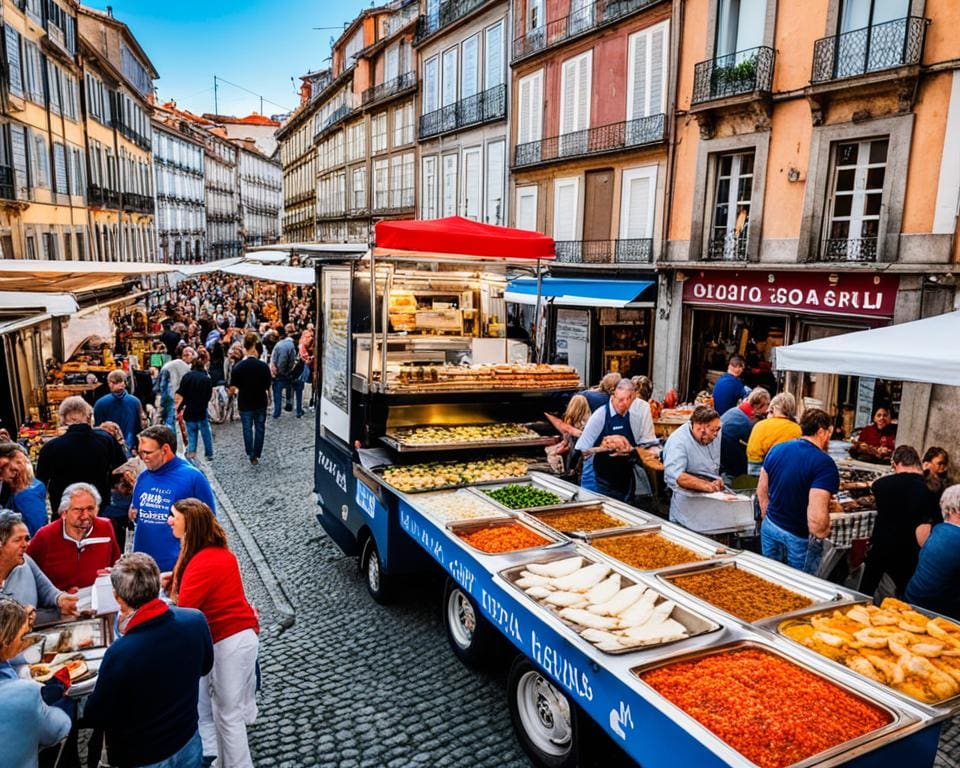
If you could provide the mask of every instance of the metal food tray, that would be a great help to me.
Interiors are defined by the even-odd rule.
[[[443,525],[461,522],[481,522],[514,519],[518,517],[517,513],[504,510],[494,504],[492,499],[486,498],[480,499],[466,488],[461,489],[432,491],[418,494],[417,503],[417,510],[432,520]],[[458,494],[468,495],[472,499],[476,499],[478,504],[489,508],[489,513],[482,516],[460,519],[449,519],[434,514],[427,506],[435,501],[447,497],[451,497]]]
[[[512,438],[476,440],[470,441],[408,444],[400,436],[393,434],[387,434],[380,437],[381,442],[398,453],[410,453],[444,451],[453,451],[489,448],[519,448],[551,445],[558,442],[558,437],[554,435],[545,436],[541,435]],[[535,432],[529,424],[522,424],[532,432]],[[416,429],[420,426],[438,426],[436,425],[419,425],[408,429]],[[458,426],[489,426],[487,425],[454,425]]]
[[[582,636],[581,632],[586,628],[560,616],[558,607],[546,603],[529,595],[515,583],[531,562],[546,563],[579,555],[585,559],[584,566],[601,562],[580,551],[573,554],[569,552],[553,552],[550,556],[508,568],[500,572],[501,577],[527,601],[531,601],[539,607],[548,611],[558,620],[577,634],[578,638],[600,652],[615,656],[658,648],[662,648],[722,630],[721,625],[694,612],[675,600],[675,606],[670,616],[684,626],[689,632],[688,637],[659,643],[642,643],[620,650],[608,650],[602,649]],[[641,583],[621,570],[611,565],[611,573],[615,572],[621,574],[621,589]],[[658,589],[645,585],[660,596],[657,605],[670,598]]]
[[[46,656],[55,653],[69,653],[82,652],[88,649],[106,647],[112,642],[112,625],[108,616],[96,617],[98,618],[61,622],[44,626],[37,626],[31,635],[44,637],[42,654]],[[91,643],[79,646],[78,636],[82,640],[89,636]]]
[[[746,557],[736,556],[725,560],[681,566],[659,573],[656,577],[670,586],[674,591],[687,597],[698,604],[727,616],[747,626],[753,626],[774,619],[792,614],[797,611],[792,611],[765,617],[754,622],[749,622],[728,612],[721,607],[685,590],[675,582],[676,578],[715,569],[728,568],[738,568],[757,577],[795,593],[812,601],[811,605],[798,610],[806,610],[818,607],[822,609],[829,603],[842,603],[847,595],[837,589],[833,585],[823,580],[799,578],[788,572],[793,569],[782,570],[770,567]]]
[[[718,742],[725,745],[736,754],[746,758],[727,742],[693,717],[684,709],[665,698],[654,688],[643,680],[642,674],[680,662],[718,655],[730,651],[748,649],[757,649],[777,656],[838,687],[861,701],[886,713],[890,720],[885,726],[810,756],[784,768],[804,768],[825,763],[838,764],[850,759],[852,750],[867,751],[873,742],[883,741],[896,731],[911,724],[914,718],[894,709],[884,701],[878,700],[875,690],[856,679],[838,679],[817,668],[806,660],[792,657],[767,641],[759,639],[743,639],[720,645],[689,651],[681,651],[658,660],[631,668],[631,672],[644,686],[666,702],[672,708]],[[691,728],[685,727],[689,734]]]
[[[694,536],[673,527],[668,528],[655,523],[630,530],[612,529],[605,531],[592,532],[585,537],[585,542],[599,557],[620,567],[643,573],[656,573],[694,566],[699,566],[709,562],[714,562],[719,558],[734,556],[737,552],[700,536]],[[690,550],[705,559],[676,565],[649,569],[643,569],[621,560],[592,545],[595,540],[628,535],[650,536],[657,535],[671,542]]]
[[[479,486],[485,487],[494,484],[499,485],[515,483],[526,481],[529,476],[524,476],[485,481],[480,481],[469,483],[462,483],[431,487],[427,488],[402,490],[393,485],[383,477],[383,472],[386,468],[395,465],[385,464],[376,466],[366,471],[377,483],[398,494],[419,494]]]
[[[513,512],[524,512],[529,513],[576,508],[595,503],[595,498],[585,499],[579,499],[580,490],[573,491],[553,485],[543,478],[536,475],[529,475],[515,480],[501,480],[483,484],[484,488],[473,491],[481,494],[492,503],[501,509]],[[561,503],[536,507],[514,508],[505,505],[489,495],[484,491],[495,490],[508,485],[531,485],[543,491],[548,492],[560,497]]]
[[[555,532],[545,528],[531,524],[527,521],[514,517],[472,521],[452,522],[446,524],[446,529],[457,538],[459,544],[481,555],[500,557],[520,552],[529,552],[535,550],[546,550],[552,547],[558,547],[568,545],[568,540]],[[546,539],[549,543],[536,546],[502,552],[489,552],[474,547],[462,537],[462,533],[469,533],[479,529],[501,527],[508,525],[519,525]]]
[[[800,622],[815,616],[827,614],[839,609],[847,609],[857,605],[871,604],[871,600],[864,598],[856,600],[847,600],[831,606],[814,606],[760,622],[757,626],[770,631],[804,653],[834,669],[839,668],[857,676],[868,684],[879,686],[885,691],[908,702],[914,706],[931,707],[943,710],[951,715],[960,712],[960,693],[932,702],[923,701],[879,681],[872,681],[841,662],[836,661],[797,641],[782,632],[781,628],[793,622]],[[933,619],[936,615],[911,605],[911,609]],[[948,617],[943,617],[954,623],[959,623]]]
[[[556,530],[569,536],[580,539],[618,533],[622,534],[644,530],[654,521],[652,517],[642,513],[636,515],[613,507],[605,502],[599,501],[588,501],[543,509],[535,509],[523,510],[523,514],[532,517],[552,530]],[[551,525],[550,518],[573,511],[587,512],[592,510],[597,511],[610,517],[624,522],[625,526],[617,527],[612,527],[587,531],[562,529]]]

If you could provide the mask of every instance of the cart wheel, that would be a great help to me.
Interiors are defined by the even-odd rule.
[[[519,742],[533,763],[540,768],[572,768],[578,764],[575,724],[575,709],[564,694],[558,689],[522,655],[516,658],[510,670],[507,688],[511,719]]]
[[[458,586],[454,580],[448,577],[445,584],[443,606],[443,617],[448,641],[453,652],[463,663],[470,667],[477,668],[485,666],[491,656],[491,651],[496,638],[495,632],[489,623],[481,614],[472,598]]]
[[[380,604],[386,604],[390,602],[390,578],[383,572],[380,556],[374,539],[371,535],[365,543],[361,558],[361,567],[366,579],[367,590],[373,599]]]

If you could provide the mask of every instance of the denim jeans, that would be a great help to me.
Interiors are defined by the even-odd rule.
[[[144,767],[145,768],[201,768],[203,757],[203,750],[202,743],[198,730],[191,738],[179,751],[167,759]]]
[[[815,575],[819,567],[822,555],[823,545],[822,541],[811,536],[807,539],[787,531],[773,523],[769,518],[764,518],[761,527],[761,542],[762,554],[766,557],[785,563],[796,569]]]
[[[213,458],[213,440],[209,420],[205,418],[201,421],[186,421],[187,435],[187,446],[186,453],[192,455],[196,453],[199,433],[203,441],[205,455],[208,459]]]
[[[248,457],[259,459],[262,453],[265,431],[266,408],[239,412],[242,425],[245,452]]]
[[[301,377],[291,383],[295,400],[296,414],[299,417],[303,415],[303,400],[304,382]]]
[[[272,386],[273,400],[273,417],[277,419],[280,415],[284,391],[286,393],[287,407],[288,411],[292,409],[291,401],[293,396],[292,387],[292,383],[288,378],[282,377],[278,377],[273,380]]]

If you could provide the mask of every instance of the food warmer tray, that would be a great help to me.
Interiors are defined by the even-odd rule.
[[[578,502],[557,507],[518,510],[522,516],[529,516],[550,529],[558,531],[573,538],[584,539],[609,534],[625,534],[648,529],[654,523],[655,517],[638,510],[627,511],[600,500]],[[551,525],[551,518],[573,511],[588,512],[594,510],[623,522],[624,526],[587,531],[562,529]],[[488,497],[492,502],[496,503],[494,499]]]
[[[402,490],[394,486],[383,477],[383,471],[387,468],[395,465],[387,464],[375,466],[369,469],[358,465],[353,466],[377,484],[389,489],[393,494],[403,495],[428,493],[465,488],[482,487],[515,483],[527,480],[529,476],[521,476],[513,478],[502,478],[494,480],[452,484],[427,488]]]
[[[815,754],[785,768],[807,768],[811,766],[829,766],[845,764],[856,754],[881,746],[891,740],[898,731],[916,730],[930,723],[919,724],[920,716],[915,712],[911,712],[873,687],[850,675],[838,675],[804,658],[797,658],[777,643],[763,638],[746,637],[726,643],[693,650],[678,651],[660,659],[631,668],[631,672],[643,688],[664,702],[674,720],[683,724],[686,731],[704,743],[721,744],[739,760],[728,760],[733,765],[756,765],[681,708],[663,697],[640,677],[644,673],[678,662],[689,661],[733,650],[755,649],[773,654],[839,687],[861,701],[884,711],[891,720],[885,726]]]
[[[386,434],[380,437],[380,441],[385,445],[398,453],[415,453],[445,451],[456,451],[478,449],[540,447],[555,444],[560,439],[555,435],[545,436],[541,435],[516,438],[478,440],[446,443],[424,443],[410,444],[405,442],[397,435]],[[530,426],[525,424],[531,431],[535,431]]]
[[[715,561],[681,566],[663,570],[657,574],[657,579],[669,587],[674,594],[685,596],[696,604],[713,610],[747,627],[751,627],[770,620],[793,614],[795,611],[769,616],[754,622],[748,622],[685,590],[674,582],[676,578],[715,569],[728,568],[737,568],[793,592],[813,602],[802,610],[818,607],[822,610],[831,604],[842,605],[849,603],[853,594],[820,579],[804,578],[805,574],[785,566],[781,568],[769,567],[776,564],[763,562],[764,558],[751,558],[741,553],[732,557]]]
[[[515,583],[527,568],[527,564],[510,567],[500,572],[500,576],[527,601],[546,611],[575,634],[578,640],[588,644],[601,654],[616,656],[665,648],[689,641],[693,639],[720,632],[723,628],[722,624],[698,614],[678,601],[670,616],[688,629],[689,637],[663,642],[646,644],[620,650],[607,650],[599,648],[581,636],[576,624],[560,616],[559,609],[552,605],[547,604],[529,595]],[[633,578],[622,569],[611,566],[611,574],[615,572],[621,574],[621,589],[640,584],[657,593],[664,600],[672,599],[655,587]],[[603,562],[578,549],[577,553],[552,551],[550,556],[537,559],[537,563],[546,563],[578,555],[584,557],[585,565]]]
[[[509,554],[551,551],[569,543],[568,539],[561,534],[546,528],[515,517],[495,518],[483,520],[471,520],[446,523],[445,527],[458,541],[460,545],[477,554],[486,557],[498,557]],[[462,536],[484,528],[490,528],[503,527],[509,525],[518,525],[546,539],[548,543],[505,552],[488,552],[472,546]]]
[[[546,511],[577,509],[587,505],[592,505],[602,498],[577,487],[565,487],[551,481],[551,478],[543,473],[532,472],[526,476],[512,480],[500,480],[483,484],[483,488],[476,488],[473,492],[478,493],[501,509],[514,512],[524,512],[528,513]],[[560,503],[536,507],[512,508],[487,495],[484,491],[495,490],[510,485],[530,485],[540,490],[554,494],[561,499]]]
[[[693,534],[678,526],[664,523],[657,518],[649,525],[631,530],[611,529],[607,531],[592,532],[585,537],[585,544],[591,547],[591,553],[619,567],[639,573],[656,573],[699,566],[715,562],[719,559],[734,556],[737,552],[707,538]],[[594,541],[626,535],[659,535],[671,542],[688,549],[703,557],[703,560],[655,569],[642,569],[625,562],[593,546]]]

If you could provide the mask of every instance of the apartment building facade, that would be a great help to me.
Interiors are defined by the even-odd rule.
[[[254,139],[258,150],[267,157],[272,157],[277,149],[276,131],[280,126],[280,122],[268,116],[255,112],[241,117],[208,113],[202,113],[203,118],[222,127],[230,139],[242,141],[249,139]]]
[[[457,215],[492,224],[507,225],[509,209],[507,204],[508,152],[507,122],[509,97],[507,57],[510,29],[509,16],[510,4],[506,1],[451,0],[445,3],[425,2],[424,12],[418,20],[415,43],[421,76],[420,108],[417,123],[420,157],[418,217],[426,219]]]
[[[170,111],[157,108],[151,121],[153,132],[153,151],[159,259],[166,263],[197,263],[206,259],[205,157],[204,144],[196,131]]]
[[[278,243],[280,232],[280,218],[282,206],[282,170],[279,162],[262,153],[253,139],[244,141],[234,140],[238,148],[239,209],[241,220],[241,235],[245,247]]]
[[[205,207],[207,235],[207,252],[209,260],[214,260],[242,256],[243,244],[239,203],[239,149],[220,128],[214,126],[207,129],[204,136],[205,152],[204,164]]]
[[[322,70],[301,76],[301,104],[276,132],[278,151],[283,177],[283,209],[281,229],[282,242],[311,242],[317,239],[317,186],[318,158],[317,147],[313,141],[314,119],[320,107],[319,97],[331,82],[331,70]]]

